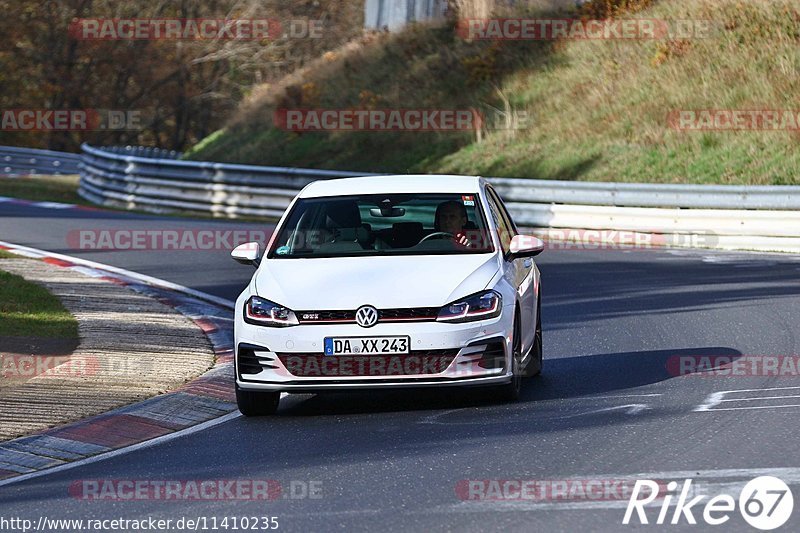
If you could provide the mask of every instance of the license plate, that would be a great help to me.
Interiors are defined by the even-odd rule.
[[[410,337],[406,336],[388,336],[386,337],[328,337],[324,338],[324,352],[326,356],[341,355],[385,355],[408,354],[410,350]]]

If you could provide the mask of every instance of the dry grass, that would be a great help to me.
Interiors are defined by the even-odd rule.
[[[482,42],[467,43],[454,36],[452,27],[413,27],[396,36],[377,35],[336,52],[274,87],[263,88],[235,122],[200,147],[196,157],[256,163],[403,172],[422,171],[577,180],[779,184],[800,183],[800,155],[797,132],[680,132],[670,128],[666,119],[670,111],[684,109],[798,109],[796,95],[800,93],[800,2],[796,0],[661,0],[602,0],[582,9],[591,16],[617,12],[617,5],[636,12],[635,18],[712,20],[714,32],[707,38],[628,41],[580,41],[560,43]],[[276,105],[350,107],[366,104],[381,107],[443,107],[474,106],[484,110],[499,109],[502,116],[528,117],[522,129],[486,131],[479,138],[449,134],[287,134],[270,128],[271,109]],[[477,1],[469,9],[485,9],[485,2]]]
[[[711,38],[688,41],[640,42],[577,42],[566,45],[545,71],[519,71],[505,81],[504,90],[527,103],[533,124],[510,143],[499,135],[492,136],[482,145],[473,145],[444,159],[437,170],[571,179],[717,183],[754,183],[771,184],[800,183],[796,132],[679,132],[667,127],[666,113],[680,109],[796,109],[800,61],[798,50],[798,2],[792,1],[691,0],[682,2],[661,2],[647,15],[673,19],[705,18],[715,22],[715,33]]]

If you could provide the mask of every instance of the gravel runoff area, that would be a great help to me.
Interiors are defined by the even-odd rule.
[[[171,390],[202,374],[214,364],[214,352],[208,339],[198,325],[168,305],[104,278],[96,277],[31,259],[0,259],[0,269],[42,285],[62,301],[64,306],[78,321],[80,341],[71,355],[46,355],[4,354],[0,344],[0,357],[4,357],[0,379],[0,442],[69,422],[79,420]]]

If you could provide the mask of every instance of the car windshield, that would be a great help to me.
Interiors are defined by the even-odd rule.
[[[291,258],[369,256],[486,253],[494,251],[482,212],[478,195],[474,193],[458,194],[395,194],[344,196],[298,199],[268,253],[269,258]]]

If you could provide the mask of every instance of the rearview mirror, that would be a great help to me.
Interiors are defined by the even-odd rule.
[[[515,235],[510,244],[509,258],[511,259],[525,257],[532,257],[541,253],[544,249],[545,243],[540,239],[536,237],[527,235]]]
[[[249,242],[237,246],[231,253],[232,258],[239,263],[252,265],[258,267],[261,260],[261,252],[259,243],[255,242]]]
[[[406,211],[404,208],[396,207],[392,207],[388,208],[370,208],[370,216],[377,218],[395,218],[404,216]]]

